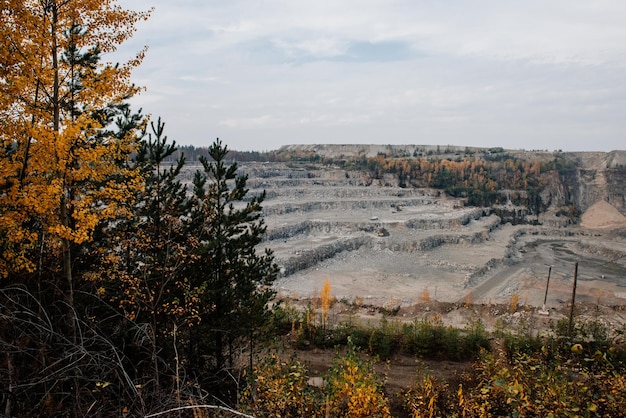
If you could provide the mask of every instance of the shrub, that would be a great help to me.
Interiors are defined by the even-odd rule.
[[[400,333],[396,326],[388,321],[384,315],[378,327],[371,330],[368,343],[369,353],[375,355],[384,360],[390,359],[394,353],[398,350],[399,344],[398,342]]]
[[[308,385],[308,370],[303,364],[294,358],[287,361],[281,360],[275,355],[270,355],[264,359],[255,367],[249,380],[249,384],[242,394],[240,400],[242,406],[246,411],[258,416],[273,417],[305,417],[324,416],[319,414],[319,406],[321,402],[321,395]]]
[[[419,377],[413,385],[399,393],[400,400],[405,410],[412,418],[453,416],[457,407],[457,402],[448,384],[427,374]]]
[[[463,416],[471,417],[486,416],[608,416],[615,417],[624,415],[626,404],[626,379],[622,370],[602,352],[591,353],[581,343],[580,352],[576,350],[570,358],[558,355],[548,360],[540,353],[514,355],[509,365],[498,361],[490,354],[483,357],[476,368],[479,374],[477,386],[464,393],[462,398]]]
[[[383,391],[383,384],[374,369],[372,361],[362,358],[353,343],[349,339],[347,354],[337,357],[325,378],[327,383],[326,389],[327,401],[327,416],[340,417],[390,417],[389,403]]]
[[[406,350],[407,354],[411,354],[427,358],[445,358],[453,360],[461,360],[465,358],[465,343],[463,338],[459,329],[444,325],[439,316],[431,319],[427,318],[419,319],[414,320],[412,324],[405,324],[402,329],[401,346]]]
[[[485,328],[484,324],[480,319],[467,326],[465,331],[466,333],[464,341],[464,357],[471,357],[476,356],[480,353],[482,349],[489,349],[489,335]]]

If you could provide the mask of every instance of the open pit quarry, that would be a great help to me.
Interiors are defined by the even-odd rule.
[[[626,304],[626,219],[614,206],[602,204],[587,206],[582,223],[560,225],[547,219],[539,225],[522,224],[514,225],[504,221],[497,215],[502,209],[469,207],[439,190],[396,187],[392,179],[372,179],[367,173],[314,164],[240,163],[241,172],[249,175],[250,194],[266,191],[263,214],[267,227],[265,239],[259,249],[268,248],[273,251],[281,272],[275,286],[280,296],[296,299],[316,298],[328,278],[337,300],[391,308],[413,305],[424,301],[459,302],[478,304],[507,303],[514,297],[522,304],[539,307],[543,306],[549,272],[550,276],[546,307],[564,307],[571,299],[575,263],[579,263],[576,301],[613,306]]]

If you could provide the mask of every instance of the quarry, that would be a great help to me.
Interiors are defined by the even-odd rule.
[[[579,212],[578,218],[560,216],[556,203],[540,214],[530,215],[528,209],[509,200],[500,206],[474,207],[437,189],[400,187],[390,174],[375,179],[368,172],[347,169],[331,164],[304,162],[277,163],[265,162],[239,163],[240,173],[248,175],[250,194],[266,193],[262,212],[268,229],[258,250],[267,248],[273,251],[281,273],[274,285],[279,298],[308,302],[317,297],[327,279],[331,285],[333,296],[347,306],[355,304],[398,311],[429,302],[477,306],[508,305],[513,298],[528,309],[545,309],[564,314],[571,303],[575,268],[577,263],[576,304],[615,308],[626,305],[626,224],[623,181],[612,177],[611,167],[624,167],[626,151],[611,153],[573,153],[564,155],[577,167],[543,193],[573,201]],[[287,146],[285,151],[314,153],[323,157],[372,157],[391,147],[359,145]],[[519,151],[518,155],[527,158],[550,159],[554,153]],[[417,148],[395,146],[394,153],[415,155]],[[458,156],[459,148],[445,151]],[[430,152],[424,146],[419,152]],[[625,320],[618,314],[620,324]]]
[[[268,229],[261,247],[272,249],[281,271],[275,287],[280,296],[302,300],[316,297],[327,279],[331,284],[334,296],[339,300],[389,308],[406,307],[426,301],[453,302],[480,304],[508,304],[513,296],[526,306],[550,308],[558,310],[571,302],[575,263],[578,263],[576,302],[618,307],[626,304],[626,220],[623,203],[611,182],[606,179],[606,167],[626,159],[624,151],[612,155],[600,153],[576,153],[578,185],[573,194],[579,205],[581,217],[573,222],[564,222],[548,210],[535,222],[513,224],[496,213],[524,211],[509,202],[508,208],[470,207],[438,190],[398,187],[392,178],[373,179],[366,173],[317,164],[249,163],[241,166],[241,171],[249,176],[248,185],[252,194],[266,191],[263,214]],[[381,151],[365,146],[319,146],[317,152],[323,154],[344,155],[351,150],[372,155]],[[546,299],[548,274],[550,279]]]

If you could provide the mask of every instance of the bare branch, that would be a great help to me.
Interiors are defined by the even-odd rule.
[[[245,414],[230,408],[214,405],[192,405],[190,406],[179,407],[160,412],[152,414],[146,415],[145,414],[144,418],[148,418],[155,417],[167,414],[173,412],[191,409],[215,409],[225,411],[233,414],[239,416],[247,418],[255,418],[254,416]]]

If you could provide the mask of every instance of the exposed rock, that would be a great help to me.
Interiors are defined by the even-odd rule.
[[[548,305],[568,299],[573,261],[582,263],[578,297],[582,300],[620,303],[626,276],[626,228],[622,235],[612,229],[626,223],[619,210],[626,211],[626,152],[600,153],[565,153],[506,151],[506,155],[553,164],[558,159],[557,168],[543,177],[542,191],[499,190],[501,204],[490,207],[468,207],[463,196],[452,198],[441,190],[400,187],[396,174],[380,173],[374,178],[368,171],[349,170],[348,164],[336,166],[318,163],[240,163],[240,171],[249,176],[250,197],[266,192],[262,213],[268,229],[258,250],[271,249],[282,272],[274,287],[282,293],[306,298],[318,295],[326,279],[331,280],[334,296],[348,300],[367,300],[368,304],[379,306],[405,306],[413,304],[426,294],[430,299],[457,303],[498,301],[506,303],[513,295],[540,307],[543,303],[547,265],[554,266]],[[376,155],[411,156],[431,155],[435,158],[455,159],[477,149],[456,147],[343,145],[303,145],[290,148],[333,158]],[[580,228],[576,224],[583,211],[583,225],[601,229]],[[180,178],[189,182],[193,175],[185,173]]]
[[[378,237],[387,237],[390,235],[388,230],[386,228],[382,227],[376,229],[376,233]]]

